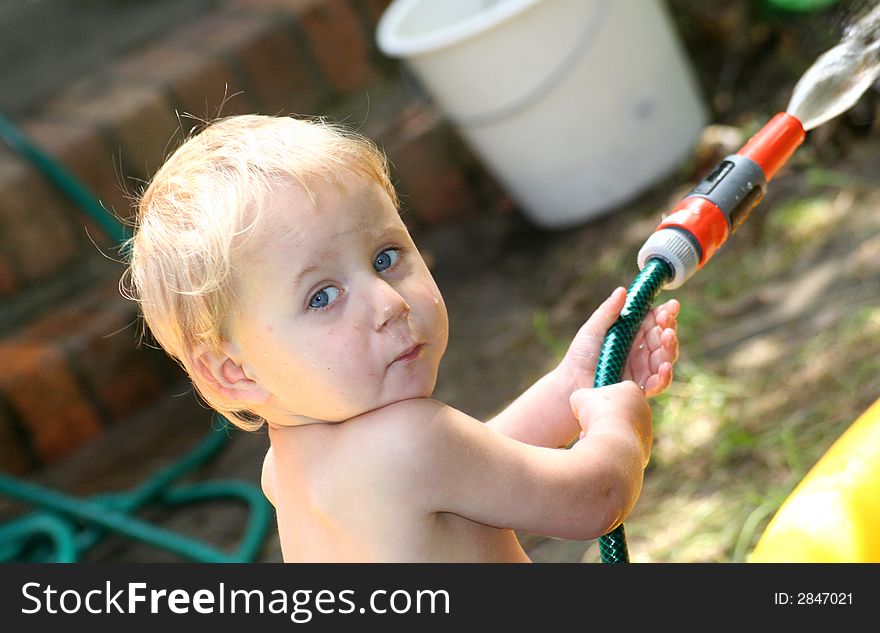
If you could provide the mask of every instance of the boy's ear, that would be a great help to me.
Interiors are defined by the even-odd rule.
[[[205,385],[224,398],[252,405],[264,403],[269,396],[269,392],[256,381],[247,375],[242,365],[229,354],[232,350],[228,344],[224,344],[224,350],[220,352],[211,349],[204,345],[199,345],[192,353],[191,358],[193,371],[197,373],[201,383]]]

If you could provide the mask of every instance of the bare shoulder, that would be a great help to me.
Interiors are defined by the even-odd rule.
[[[449,460],[453,453],[464,451],[469,443],[465,436],[470,435],[468,428],[478,433],[484,425],[477,420],[447,405],[432,399],[410,399],[395,403],[359,416],[351,427],[348,440],[368,463],[367,468],[384,478],[392,481],[391,485],[407,486],[411,482],[424,482],[424,474],[433,469],[435,463]]]
[[[449,406],[435,400],[423,398],[400,401],[369,412],[350,422],[356,422],[351,428],[358,441],[384,457],[392,453],[406,452],[422,447],[432,445],[444,435],[450,432],[451,428],[468,420],[477,424],[477,421]]]

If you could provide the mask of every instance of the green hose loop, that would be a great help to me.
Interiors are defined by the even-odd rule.
[[[272,509],[261,490],[245,482],[230,480],[214,480],[188,486],[169,489],[163,496],[164,501],[169,505],[189,504],[201,501],[222,498],[230,498],[244,501],[248,507],[248,522],[240,539],[238,547],[232,555],[234,562],[251,562],[258,556],[262,548],[273,517]]]
[[[38,506],[41,510],[0,527],[0,561],[20,560],[29,543],[40,537],[44,546],[46,536],[54,546],[54,553],[47,554],[39,549],[30,558],[68,562],[77,560],[81,552],[91,547],[109,530],[197,562],[212,563],[251,562],[259,554],[272,518],[272,509],[260,490],[248,483],[235,481],[211,481],[173,487],[174,481],[203,463],[218,452],[228,439],[224,428],[213,432],[185,456],[131,492],[106,494],[86,499],[81,499],[0,473],[0,495]],[[213,499],[229,499],[243,501],[248,507],[248,521],[237,549],[230,554],[195,540],[152,525],[130,515],[151,502],[160,502],[167,506],[182,505]]]
[[[653,258],[648,260],[629,288],[624,306],[618,318],[606,334],[598,359],[594,382],[594,387],[600,387],[621,382],[626,361],[636,335],[654,300],[667,282],[673,278],[674,272],[671,266],[663,259]],[[603,563],[625,563],[629,561],[623,523],[611,532],[599,538],[600,554]]]
[[[43,556],[37,558],[45,562],[52,562],[63,563],[75,562],[77,558],[76,535],[73,526],[67,521],[57,516],[46,513],[34,513],[0,526],[0,561],[27,560],[28,548],[39,537],[49,540],[55,555],[49,558]],[[40,545],[47,544],[41,539]]]
[[[95,496],[91,499],[112,510],[131,514],[151,503],[163,501],[167,490],[173,482],[185,474],[196,469],[219,452],[226,444],[229,437],[222,426],[211,432],[195,447],[177,461],[156,473],[133,490],[125,493],[112,493]],[[86,551],[99,541],[107,533],[105,529],[95,525],[91,525],[77,534],[77,550]]]
[[[0,472],[0,493],[17,500],[35,503],[41,507],[78,521],[100,526],[172,552],[199,562],[236,562],[233,557],[201,543],[195,540],[155,526],[120,512],[111,510],[98,503],[69,496],[54,490],[28,482],[17,480]]]

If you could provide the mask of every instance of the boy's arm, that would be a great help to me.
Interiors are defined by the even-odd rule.
[[[626,289],[618,288],[596,310],[575,336],[565,356],[558,366],[540,379],[505,409],[486,423],[491,427],[509,437],[534,445],[554,448],[568,445],[577,435],[580,429],[569,404],[570,395],[577,389],[592,387],[599,354],[607,332],[617,318],[626,298]],[[676,333],[676,318],[679,308],[679,302],[672,300],[651,311],[644,321],[635,339],[625,367],[623,379],[635,381],[643,388],[647,397],[659,394],[670,384],[672,377],[672,366],[678,355],[678,341]]]
[[[487,421],[486,425],[506,436],[531,445],[552,448],[567,446],[578,436],[580,429],[578,422],[572,413],[568,398],[575,389],[574,385],[566,385],[564,380],[558,375],[559,369],[557,368],[542,377],[493,418]]]
[[[434,401],[416,400],[395,404],[396,416],[407,426],[408,441],[398,443],[393,456],[385,455],[381,463],[393,465],[395,486],[402,486],[398,497],[414,502],[426,514],[448,512],[494,527],[516,529],[558,538],[593,539],[613,529],[628,515],[638,498],[651,444],[651,411],[641,390],[630,381],[597,389],[582,390],[571,402],[581,416],[585,435],[568,450],[539,447],[513,440],[462,413]]]

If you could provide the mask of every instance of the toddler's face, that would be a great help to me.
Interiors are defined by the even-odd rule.
[[[448,317],[441,294],[390,199],[379,185],[353,175],[343,178],[344,190],[326,183],[315,184],[316,202],[312,202],[302,188],[293,184],[276,190],[266,201],[266,213],[254,236],[247,241],[237,269],[237,309],[230,334],[246,373],[267,392],[266,405],[293,424],[303,422],[295,416],[327,421],[340,421],[400,400],[431,396],[448,339]]]

